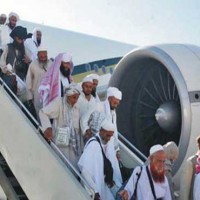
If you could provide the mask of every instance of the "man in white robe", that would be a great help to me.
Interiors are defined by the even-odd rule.
[[[93,85],[92,94],[91,92],[92,96],[96,99],[96,102],[100,102],[100,99],[98,95],[96,89],[97,91],[97,87],[99,82],[99,75],[97,74],[90,74],[86,77],[91,77],[93,81]]]
[[[92,111],[94,111],[97,105],[95,98],[93,97],[91,93],[92,93],[93,85],[93,79],[91,77],[87,77],[87,75],[82,81],[82,90],[81,94],[77,103],[79,106],[80,110],[81,120],[87,118],[88,120],[88,113],[92,113]],[[88,129],[82,126],[82,122],[81,125],[81,127],[82,133],[87,141],[91,136],[91,131]]]
[[[150,164],[146,166],[140,167],[136,167],[133,172],[129,180],[124,189],[120,193],[121,196],[123,200],[130,200],[134,193],[135,197],[136,195],[137,200],[153,200],[157,199],[167,200],[171,200],[170,188],[169,187],[168,181],[165,175],[165,164],[166,158],[164,150],[162,146],[160,145],[155,145],[151,147],[150,152]],[[151,183],[152,181],[152,187],[151,185],[150,181]]]
[[[83,140],[82,136],[80,132],[80,114],[79,109],[76,103],[79,97],[80,91],[78,85],[74,83],[71,83],[68,88],[66,88],[64,93],[64,97],[58,97],[52,101],[46,106],[40,110],[39,114],[42,126],[42,129],[44,133],[44,137],[48,140],[51,140],[56,141],[56,137],[58,136],[58,128],[68,127],[70,131],[69,145],[64,147],[63,146],[59,146],[60,149],[63,153],[71,162],[74,166],[78,169],[77,163],[83,149]],[[53,124],[51,124],[50,119],[53,119]]]
[[[116,109],[118,106],[122,98],[122,94],[120,90],[118,88],[114,87],[109,87],[107,91],[107,98],[106,100],[102,102],[102,105],[100,109],[101,112],[105,113],[105,115],[106,119],[110,121],[115,126],[114,139],[115,149],[118,155],[119,153],[119,144],[118,137],[117,120]]]
[[[97,103],[94,108],[89,110],[82,116],[81,121],[81,126],[82,132],[88,134],[88,138],[91,133],[91,131],[89,125],[89,120],[92,113],[96,111],[104,113],[106,119],[112,123],[115,127],[114,138],[114,142],[116,153],[116,154],[119,158],[119,146],[118,135],[117,124],[116,109],[118,106],[122,98],[122,94],[120,90],[118,88],[114,87],[109,87],[107,91],[107,98],[105,101]]]
[[[25,46],[28,50],[32,61],[35,61],[33,60],[37,59],[38,49],[41,45],[42,39],[42,32],[40,28],[34,28],[32,38],[27,38],[24,43]]]
[[[105,121],[101,126],[100,132],[95,136],[99,139],[99,143],[95,137],[92,137],[86,144],[83,153],[80,158],[78,165],[81,171],[81,173],[93,189],[95,192],[95,200],[114,200],[115,198],[115,194],[117,190],[121,185],[122,181],[121,175],[117,159],[115,155],[114,145],[113,140],[114,127],[112,123]],[[113,171],[113,175],[111,178],[112,181],[106,183],[105,179],[104,168],[104,160],[102,150],[107,158],[111,163],[111,164]]]
[[[3,50],[4,48],[8,43],[12,43],[13,42],[13,38],[9,36],[11,35],[10,34],[15,27],[16,27],[17,23],[18,20],[19,22],[19,17],[17,13],[11,12],[9,15],[8,20],[9,18],[9,22],[1,27],[1,36],[0,34],[1,40],[1,45]]]
[[[182,200],[186,200],[190,199],[192,200],[193,198],[193,189],[194,183],[195,171],[195,167],[197,163],[197,158],[200,151],[200,137],[199,135],[196,139],[198,149],[197,153],[189,157],[185,162],[182,169],[180,177],[180,197],[178,197]]]
[[[1,14],[0,17],[0,37],[1,35],[1,30],[6,21],[7,17],[5,14]],[[3,52],[1,42],[1,36],[0,39],[0,57],[2,53]]]
[[[35,109],[38,117],[39,111],[42,107],[42,102],[41,102],[39,94],[38,89],[43,78],[46,72],[51,65],[52,63],[52,61],[48,59],[47,50],[45,47],[40,47],[38,53],[38,59],[37,59],[30,64],[27,74],[26,79],[27,97],[28,101],[32,101],[30,102],[34,104]]]

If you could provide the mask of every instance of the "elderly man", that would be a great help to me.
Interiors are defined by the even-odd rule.
[[[180,199],[183,200],[193,199],[193,189],[194,183],[195,171],[195,167],[197,163],[198,153],[199,155],[200,149],[200,137],[199,135],[196,139],[196,142],[198,149],[197,153],[188,158],[185,162],[182,171],[180,181]]]
[[[38,50],[38,59],[37,59],[30,64],[27,74],[26,79],[27,97],[28,101],[32,101],[30,102],[34,104],[35,109],[38,117],[39,111],[42,107],[42,103],[41,103],[39,94],[38,89],[43,78],[49,67],[51,66],[52,62],[52,61],[48,59],[47,50],[46,48],[41,46]]]
[[[112,123],[105,120],[103,124],[102,122],[101,128],[98,134],[90,139],[86,144],[83,153],[80,158],[78,165],[84,178],[86,179],[95,192],[95,200],[115,200],[115,195],[118,189],[121,185],[122,181],[121,175],[117,159],[115,155],[113,135],[115,128]]]
[[[27,48],[31,56],[31,59],[33,62],[36,58],[37,59],[38,48],[40,47],[42,39],[42,32],[40,28],[34,28],[33,33],[31,38],[27,38],[25,41],[25,43],[24,43],[26,48]]]
[[[4,47],[6,46],[6,44],[13,42],[13,38],[9,36],[11,35],[10,34],[15,27],[16,27],[17,21],[19,21],[19,17],[18,14],[17,14],[13,12],[9,13],[9,18],[8,16],[9,21],[8,23],[2,26],[1,33],[0,38],[1,36],[1,44],[4,51]]]
[[[136,167],[133,172],[129,180],[124,189],[120,193],[121,196],[123,200],[129,200],[133,196],[139,200],[145,200],[143,199],[153,200],[158,199],[167,200],[171,200],[171,197],[170,190],[167,178],[165,176],[165,162],[166,158],[164,150],[162,146],[158,144],[159,145],[155,145],[150,148],[150,164],[146,166],[140,167]]]
[[[69,130],[68,134],[68,138],[69,144],[63,146],[59,146],[60,149],[72,163],[76,167],[77,167],[77,163],[80,155],[81,155],[83,148],[83,141],[82,136],[80,133],[80,121],[79,123],[80,115],[80,111],[76,104],[77,101],[80,93],[78,85],[74,83],[72,83],[65,89],[64,96],[65,97],[58,97],[51,102],[46,106],[40,110],[39,114],[42,126],[43,132],[44,130],[44,135],[47,140],[51,140],[53,139],[56,143],[57,145],[57,137],[62,133],[58,132],[63,129],[61,128],[66,128]],[[53,125],[51,124],[50,119],[53,119]]]

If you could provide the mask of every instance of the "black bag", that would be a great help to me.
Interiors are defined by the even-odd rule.
[[[10,75],[2,74],[2,78],[3,80],[6,84],[12,91],[14,94],[17,94],[17,84],[16,75]]]
[[[134,169],[135,168],[128,168],[123,165],[122,161],[119,160],[119,165],[122,177],[123,181],[123,183],[127,181],[130,177]]]
[[[113,182],[113,170],[112,165],[110,161],[106,156],[101,145],[99,138],[95,136],[96,139],[100,145],[102,151],[104,163],[104,176],[105,174],[104,180],[105,182],[108,186],[112,184]]]

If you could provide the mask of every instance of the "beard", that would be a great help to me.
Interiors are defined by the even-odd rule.
[[[151,163],[150,168],[151,173],[153,180],[157,183],[163,183],[165,179],[165,171],[164,170],[160,172],[157,171],[159,170],[156,170],[154,165],[152,164]]]
[[[13,43],[14,48],[18,49],[19,50],[23,50],[24,48],[24,47],[23,43],[19,43],[14,40]]]
[[[41,43],[41,39],[37,39],[37,43],[39,47]]]
[[[45,61],[41,61],[39,60],[40,67],[41,65],[43,69],[45,67],[46,69],[47,64],[47,60]]]
[[[70,69],[69,68],[65,68],[65,67],[61,65],[60,68],[60,70],[63,76],[65,77],[69,77],[70,75]]]
[[[96,89],[93,89],[91,93],[93,97],[96,97]]]

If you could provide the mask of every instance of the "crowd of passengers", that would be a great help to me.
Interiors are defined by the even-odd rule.
[[[176,187],[173,180],[172,173],[172,167],[179,154],[179,150],[175,142],[171,141],[164,145],[156,144],[150,148],[148,159],[144,165],[136,167],[131,173],[129,177],[124,177],[122,161],[118,136],[116,110],[122,98],[122,93],[117,87],[108,87],[106,99],[103,100],[99,98],[97,91],[99,75],[95,73],[85,76],[80,84],[74,83],[72,75],[74,66],[71,53],[60,53],[54,58],[48,59],[48,49],[42,41],[42,30],[39,28],[35,28],[32,33],[27,33],[27,28],[17,25],[19,18],[18,14],[11,12],[8,17],[4,14],[0,14],[0,76],[13,92],[28,109],[41,125],[44,136],[46,140],[55,142],[55,143],[70,162],[78,169],[94,191],[94,200],[131,199],[148,200],[160,199],[169,200],[178,198],[182,200],[200,199],[200,178],[199,174],[200,170],[200,137],[197,138],[198,152],[186,161],[182,171],[180,189],[179,193],[175,191]]]

